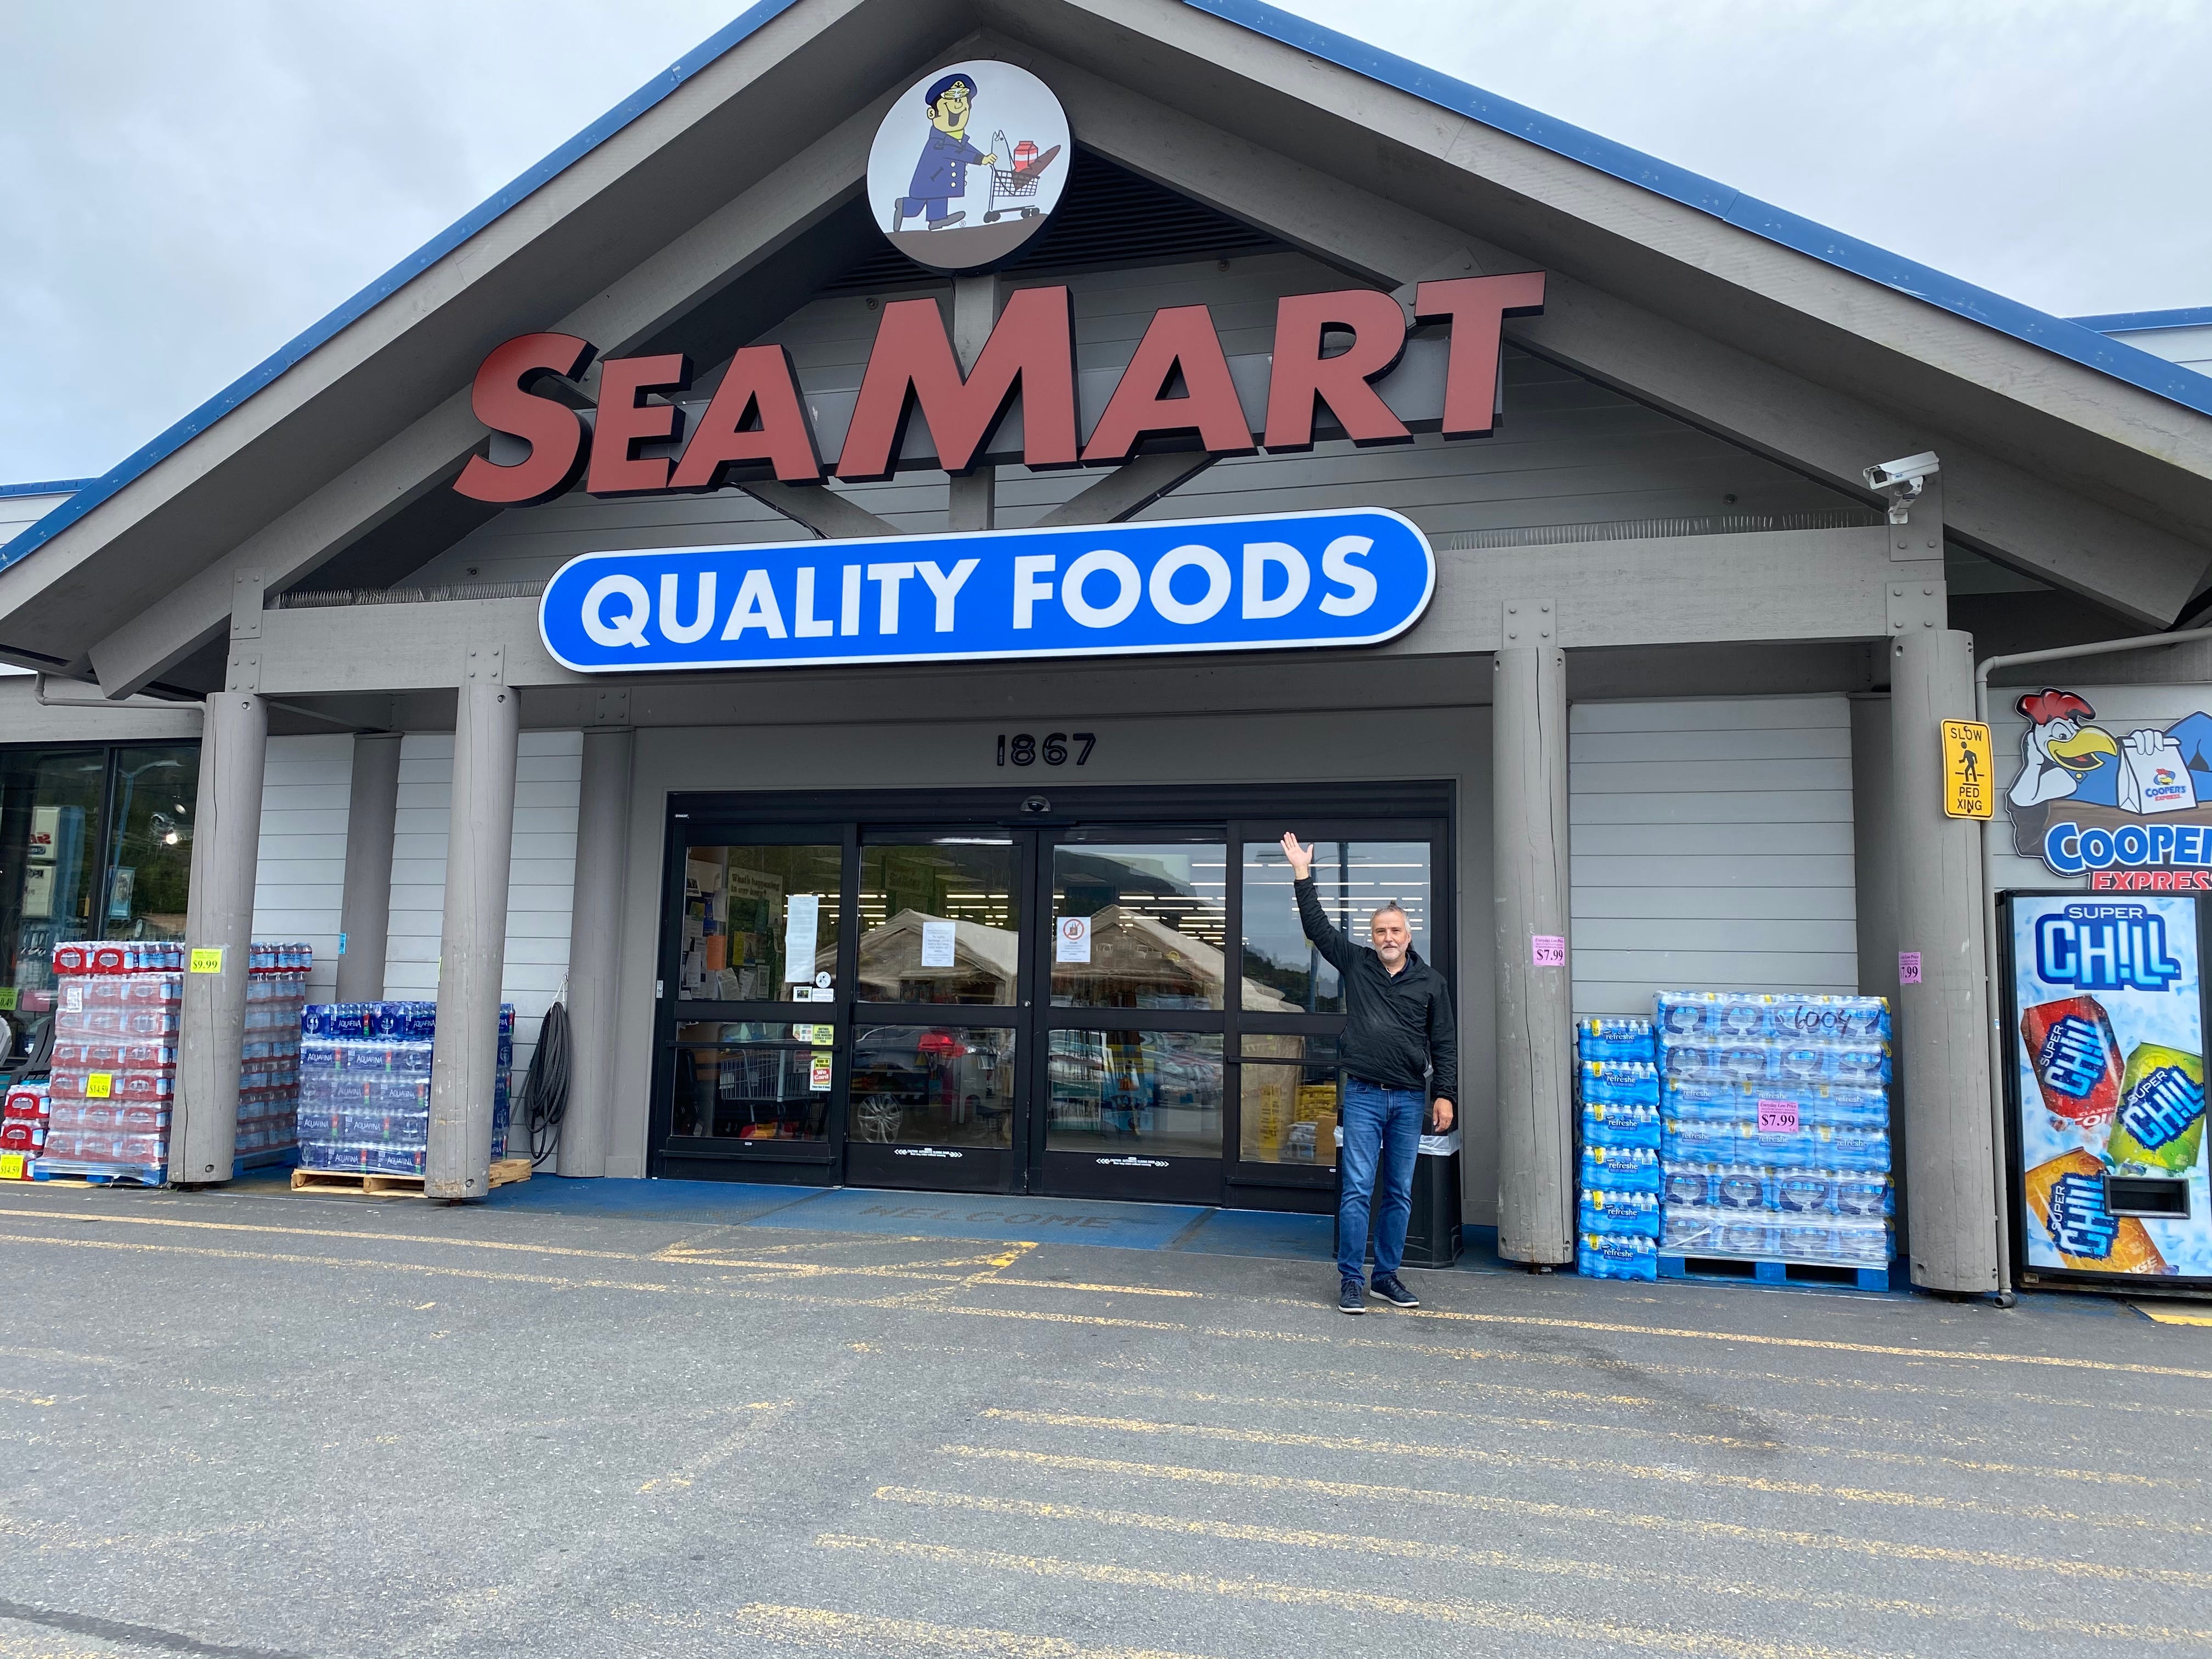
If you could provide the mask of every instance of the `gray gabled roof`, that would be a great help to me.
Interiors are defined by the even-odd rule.
[[[2111,337],[2094,325],[2113,319],[2059,319],[1812,222],[1699,175],[1255,0],[1180,0],[1184,3],[1689,207],[1777,244],[1927,302],[2202,413],[2212,415],[2212,380]],[[97,507],[577,161],[620,132],[707,67],[801,1],[760,0],[733,21],[222,391],[97,478],[78,483],[69,499],[0,548],[0,570],[18,562]]]

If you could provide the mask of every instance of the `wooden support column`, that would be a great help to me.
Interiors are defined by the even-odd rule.
[[[168,1179],[173,1185],[228,1182],[233,1175],[268,726],[267,704],[252,691],[234,690],[211,695],[207,700],[197,801],[186,924],[187,970],[184,977],[177,1092],[169,1139]]]
[[[428,1195],[449,1199],[483,1198],[488,1188],[512,851],[519,731],[518,694],[504,684],[501,654],[496,647],[471,650],[459,696],[441,947],[426,1183]]]
[[[1573,1260],[1572,1019],[1570,970],[1565,964],[1537,966],[1534,940],[1566,936],[1569,893],[1565,675],[1554,602],[1507,600],[1501,610],[1501,647],[1494,657],[1493,737],[1494,894],[1497,1006],[1496,1089],[1499,1152],[1498,1246],[1501,1257],[1536,1266],[1562,1266]]]
[[[1892,1113],[1901,1131],[1911,1281],[1919,1287],[1952,1293],[1994,1294],[1999,1290],[1988,1003],[1978,830],[1974,821],[1945,816],[1940,721],[1974,718],[1972,637],[1930,618],[1908,619],[1892,643],[1892,759],[1897,827],[1898,950],[1907,966],[1918,956],[1918,981],[1900,973],[1893,1043],[1902,1110]]]
[[[402,738],[399,733],[359,733],[354,739],[340,925],[342,944],[337,968],[336,998],[341,1002],[380,1000],[384,998],[398,787]]]
[[[612,1118],[623,890],[626,878],[635,731],[624,727],[586,728],[584,732],[568,975],[572,1057],[568,1099],[558,1147],[558,1172],[564,1176],[599,1177],[605,1174],[608,1128]]]
[[[997,321],[1000,286],[995,274],[957,277],[954,283],[953,345],[963,374],[971,373]],[[948,530],[957,532],[994,528],[996,467],[981,463],[965,476],[954,476],[949,479]]]

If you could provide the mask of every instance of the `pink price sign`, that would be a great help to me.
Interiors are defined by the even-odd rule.
[[[1532,964],[1538,967],[1557,967],[1565,965],[1566,958],[1566,941],[1563,936],[1546,935],[1533,935],[1532,939]]]
[[[1798,1133],[1801,1127],[1798,1106],[1796,1101],[1762,1099],[1758,1102],[1758,1132],[1763,1134]]]
[[[1918,984],[1922,982],[1922,953],[1916,951],[1899,953],[1899,977],[1900,984]]]

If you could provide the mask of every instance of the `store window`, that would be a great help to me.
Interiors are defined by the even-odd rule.
[[[1013,1006],[1017,998],[1020,913],[1018,852],[1011,837],[945,836],[861,848],[858,906],[860,920],[858,1000],[868,1003]]]
[[[1052,1000],[1054,1006],[1172,1010],[1218,1010],[1224,1007],[1226,849],[1221,843],[1074,843],[1056,846],[1053,854],[1054,919]]]
[[[199,753],[196,744],[0,749],[0,1019],[9,1058],[26,1055],[53,1006],[51,952],[55,944],[79,939],[176,939],[184,937]]]
[[[832,1024],[745,1022],[691,1023],[678,1026],[672,1132],[676,1136],[704,1139],[821,1141],[826,1136],[836,1030]]]
[[[1248,984],[1262,987],[1288,1009],[1310,1012],[1341,1012],[1345,1007],[1340,975],[1306,939],[1296,908],[1293,877],[1279,843],[1247,842],[1243,857],[1243,970]],[[1430,957],[1433,917],[1431,849],[1430,842],[1348,840],[1316,842],[1313,870],[1318,898],[1331,921],[1357,944],[1366,945],[1370,915],[1379,906],[1394,901],[1406,911],[1413,949]],[[1265,1006],[1255,1003],[1248,988],[1246,1007]]]
[[[683,1000],[722,1002],[815,1001],[814,991],[834,988],[841,935],[842,848],[836,844],[694,846],[685,849],[685,892],[678,995]]]
[[[1241,1157],[1249,1163],[1333,1169],[1337,1161],[1336,1131],[1342,1090],[1336,1037],[1247,1031],[1241,1040],[1240,1091]]]

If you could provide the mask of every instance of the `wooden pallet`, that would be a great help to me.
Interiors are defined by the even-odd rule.
[[[1892,1289],[1892,1267],[1850,1267],[1780,1260],[1672,1255],[1662,1253],[1658,1257],[1659,1278],[1717,1282],[1752,1283],[1768,1287],[1846,1289],[1881,1291]]]
[[[425,1176],[374,1171],[325,1170],[302,1167],[293,1170],[290,1186],[293,1191],[349,1192],[366,1195],[394,1196],[425,1196]],[[493,1188],[532,1178],[532,1161],[527,1157],[516,1157],[495,1160],[490,1164],[489,1186]]]

